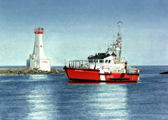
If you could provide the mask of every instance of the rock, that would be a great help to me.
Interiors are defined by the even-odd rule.
[[[51,72],[54,73],[57,71],[55,69],[51,69]]]
[[[168,71],[160,73],[161,74],[168,74]]]

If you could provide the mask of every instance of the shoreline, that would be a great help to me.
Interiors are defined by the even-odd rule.
[[[21,69],[22,68],[18,69],[0,69],[0,76],[18,76],[33,75],[64,75],[65,73],[65,71],[63,70],[57,70],[52,68],[51,71],[45,71],[33,69],[23,69],[25,68]]]

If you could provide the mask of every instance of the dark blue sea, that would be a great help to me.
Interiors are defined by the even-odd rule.
[[[158,73],[168,71],[168,66],[134,66],[140,70],[140,81],[136,84],[108,84],[104,83],[96,84],[76,84],[70,83],[66,75],[41,75],[19,76],[0,76],[0,120],[168,120],[168,74],[160,74]],[[24,66],[1,66],[1,68],[24,68]],[[62,69],[62,67],[52,67],[58,69]]]

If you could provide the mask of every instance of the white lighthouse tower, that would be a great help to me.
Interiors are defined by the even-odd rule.
[[[31,69],[35,69],[33,68],[40,70],[46,71],[50,71],[51,69],[50,65],[50,61],[46,56],[44,52],[43,45],[42,35],[43,33],[43,28],[35,28],[34,30],[35,36],[35,40],[33,53],[31,54],[30,55],[28,60],[27,61],[27,67]]]

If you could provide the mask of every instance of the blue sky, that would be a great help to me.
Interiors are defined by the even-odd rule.
[[[33,51],[35,37],[34,33],[34,28],[41,27],[45,30],[43,36],[44,50],[47,56],[51,61],[51,65],[64,65],[65,60],[81,59],[84,60],[90,55],[100,52],[105,52],[108,43],[113,43],[113,34],[117,35],[118,29],[117,24],[118,20],[123,22],[122,32],[123,38],[123,49],[122,56],[127,60],[129,65],[168,65],[168,33],[168,1],[166,0],[125,0],[30,0],[26,1],[20,0],[15,1],[9,0],[0,0],[0,41],[1,45],[0,50],[1,62],[0,66],[7,65],[26,65],[26,60]]]

